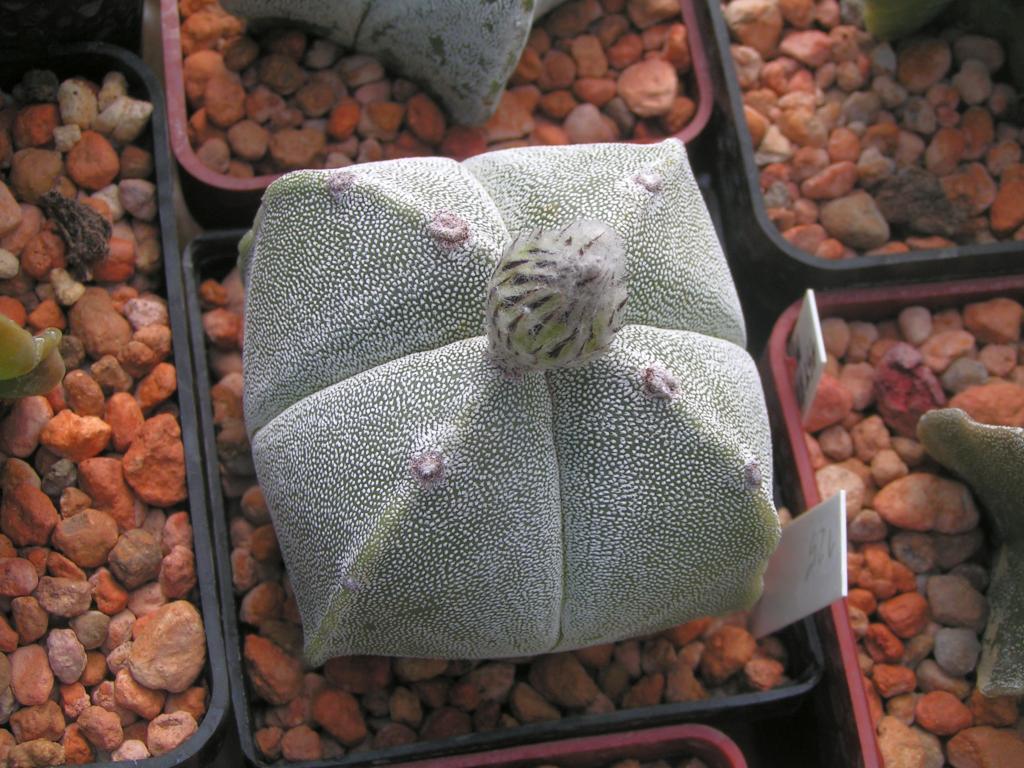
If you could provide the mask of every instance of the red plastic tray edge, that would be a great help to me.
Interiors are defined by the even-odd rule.
[[[549,742],[398,764],[393,768],[515,768],[519,766],[534,766],[543,763],[556,764],[562,768],[597,768],[628,757],[643,760],[684,752],[698,757],[712,768],[747,768],[746,760],[736,743],[721,731],[710,726],[698,724],[680,724],[604,735],[557,740]]]
[[[874,319],[894,316],[900,307],[916,304],[937,308],[1000,296],[1024,296],[1024,274],[967,280],[815,292],[820,317],[839,316],[849,319]],[[776,321],[766,349],[770,378],[766,383],[778,403],[785,437],[776,434],[776,441],[786,439],[788,451],[781,451],[791,458],[798,482],[797,494],[806,509],[820,502],[814,474],[804,438],[801,415],[794,393],[792,370],[786,350],[787,342],[799,315],[802,299],[789,306]],[[848,701],[861,750],[860,761],[865,768],[880,768],[882,762],[857,659],[856,645],[849,621],[846,603],[845,599],[828,608],[835,631],[835,638],[842,663]]]
[[[181,48],[181,31],[177,0],[160,0],[164,79],[170,141],[174,156],[185,172],[204,185],[221,191],[251,193],[261,191],[283,174],[264,175],[247,178],[238,178],[212,171],[200,161],[188,140],[188,115],[186,106]],[[683,20],[686,26],[693,70],[697,86],[697,109],[692,119],[676,137],[687,146],[701,133],[709,121],[713,107],[712,89],[708,60],[692,0],[680,0]],[[633,143],[651,143],[662,139],[648,139]]]

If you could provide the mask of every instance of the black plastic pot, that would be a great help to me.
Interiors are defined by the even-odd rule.
[[[140,50],[144,0],[0,0],[0,45],[7,49],[33,50],[57,43],[103,42],[118,45],[135,52]]]
[[[180,182],[191,213],[204,227],[228,227],[247,226],[251,223],[266,187],[282,174],[269,174],[246,178],[240,178],[213,171],[200,161],[188,138],[188,122],[190,113],[185,96],[183,61],[181,46],[181,26],[177,0],[160,0],[164,57],[164,71],[168,102],[172,150],[181,168]],[[710,115],[712,104],[707,60],[701,37],[693,20],[694,8],[700,5],[701,0],[680,0],[682,17],[687,27],[690,50],[693,62],[692,73],[686,77],[688,91],[697,103],[697,110],[691,121],[675,136],[688,145],[705,146],[704,130]],[[699,164],[692,158],[695,168]]]
[[[780,635],[789,653],[789,674],[793,684],[767,692],[753,692],[701,701],[617,711],[602,715],[568,717],[560,721],[467,735],[443,741],[421,742],[390,749],[350,754],[338,760],[293,764],[299,767],[393,763],[494,749],[512,745],[683,722],[746,724],[757,719],[780,718],[794,713],[819,681],[825,661],[814,623],[809,619],[786,628]],[[205,234],[187,245],[183,262],[196,374],[213,526],[218,547],[217,565],[230,677],[232,681],[232,699],[243,753],[252,764],[268,766],[255,747],[251,695],[243,668],[242,649],[243,636],[237,618],[237,601],[232,585],[227,514],[222,493],[198,286],[206,278],[220,279],[233,268],[237,254],[236,245],[244,230],[232,230]]]
[[[174,766],[201,768],[212,763],[220,747],[229,704],[227,668],[220,624],[220,610],[215,582],[214,550],[211,535],[200,449],[194,378],[172,196],[172,167],[169,154],[163,94],[156,76],[133,53],[102,43],[85,43],[70,46],[43,48],[31,54],[0,53],[0,89],[9,90],[28,69],[50,69],[60,77],[83,76],[99,81],[108,71],[117,70],[126,76],[130,95],[152,102],[154,108],[150,125],[137,143],[152,151],[158,199],[158,212],[164,267],[164,285],[174,346],[174,362],[177,373],[177,397],[185,456],[190,512],[200,608],[206,633],[207,661],[203,676],[210,688],[207,711],[194,735],[171,752],[143,761],[148,768],[170,768]],[[92,765],[125,765],[111,762]]]
[[[732,213],[725,235],[726,250],[748,320],[753,350],[761,349],[777,316],[808,288],[848,287],[918,281],[929,281],[1019,271],[1024,259],[1024,244],[1016,242],[971,245],[880,256],[863,256],[837,261],[821,259],[788,243],[768,217],[759,184],[759,171],[754,159],[754,149],[743,109],[743,98],[730,52],[730,35],[721,10],[721,0],[706,0],[695,5],[711,64],[716,111],[707,134],[714,137],[714,181],[723,209]]]

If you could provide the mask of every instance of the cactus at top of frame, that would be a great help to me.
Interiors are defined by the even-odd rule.
[[[743,322],[734,286],[681,142],[650,145],[607,144],[503,150],[458,163],[445,158],[414,158],[287,175],[270,186],[242,252],[246,285],[245,402],[255,461],[303,619],[307,655],[314,664],[333,655],[360,653],[458,658],[526,655],[573,648],[651,632],[694,618],[750,606],[760,593],[763,570],[780,534],[772,498],[770,433],[757,370],[744,349]]]
[[[979,498],[992,524],[997,546],[988,593],[990,610],[977,671],[977,687],[986,696],[1011,695],[1018,696],[1024,693],[1024,428],[977,423],[960,408],[932,410],[923,415],[917,427],[918,437],[930,455],[966,481]]]
[[[351,0],[223,0],[226,9],[248,19],[289,20],[318,30],[344,47],[376,56],[393,72],[420,83],[440,99],[453,121],[474,125],[486,120],[497,106],[501,94],[520,57],[535,19],[565,0]]]

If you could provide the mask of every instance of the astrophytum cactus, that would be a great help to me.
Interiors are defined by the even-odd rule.
[[[320,31],[343,47],[378,57],[391,71],[425,86],[442,102],[453,121],[468,124],[482,123],[492,114],[524,48],[534,20],[565,0],[223,0],[224,8],[246,19],[271,21],[286,20]]]
[[[416,158],[289,174],[270,186],[242,255],[247,288],[244,353],[246,418],[255,459],[303,621],[308,659],[315,664],[333,655],[358,653],[451,658],[506,657],[569,649],[659,630],[693,618],[748,607],[760,594],[764,567],[780,533],[772,496],[770,436],[759,377],[746,351],[742,319],[733,284],[681,143],[671,140],[655,145],[590,145],[512,149],[481,155],[460,164],[446,158]]]
[[[991,696],[1024,694],[1024,428],[979,424],[959,408],[932,410],[920,418],[917,430],[919,438],[930,455],[965,480],[980,499],[991,524],[996,549],[988,591],[990,609],[977,670],[977,686],[983,694]]]

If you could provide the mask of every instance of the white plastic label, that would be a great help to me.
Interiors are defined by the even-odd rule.
[[[797,365],[795,387],[797,400],[801,408],[802,416],[806,417],[810,409],[827,362],[827,355],[813,289],[807,289],[799,316],[789,343],[789,354],[797,358]]]
[[[847,595],[846,491],[841,490],[834,496],[800,515],[783,529],[779,545],[769,562],[764,579],[763,595],[750,613],[750,628],[755,637],[766,635],[803,618]]]

